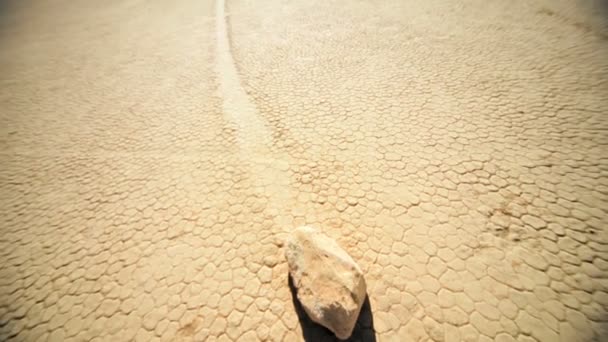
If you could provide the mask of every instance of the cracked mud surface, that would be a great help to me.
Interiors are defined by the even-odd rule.
[[[608,336],[608,39],[606,6],[600,1],[364,1],[344,3],[332,1],[169,1],[58,1],[4,3],[0,15],[0,340],[24,341],[282,341],[297,341],[305,337],[292,302],[281,245],[285,232],[301,224],[315,225],[337,240],[358,262],[366,274],[371,316],[362,318],[357,340],[404,341],[598,341]]]

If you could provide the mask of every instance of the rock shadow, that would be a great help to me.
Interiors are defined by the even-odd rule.
[[[373,321],[373,317],[371,305],[367,295],[363,305],[355,327],[350,338],[346,340],[340,340],[328,329],[312,321],[307,315],[297,297],[297,290],[290,275],[288,278],[288,284],[291,292],[293,305],[298,317],[302,331],[304,340],[308,342],[329,341],[347,341],[376,342],[376,336]]]

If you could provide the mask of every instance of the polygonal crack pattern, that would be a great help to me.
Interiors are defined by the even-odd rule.
[[[484,2],[400,1],[335,3],[324,1],[295,2],[230,0],[224,5],[230,51],[245,94],[270,135],[267,146],[251,146],[242,154],[243,134],[260,137],[225,116],[217,64],[216,4],[211,1],[164,3],[76,3],[69,8],[41,3],[11,4],[3,15],[2,83],[0,121],[0,340],[33,341],[213,341],[300,340],[305,336],[293,307],[281,245],[286,231],[301,224],[315,225],[334,238],[358,261],[366,275],[374,333],[380,340],[487,341],[598,341],[608,336],[608,249],[607,70],[605,21],[585,2]],[[268,174],[282,176],[270,185]]]

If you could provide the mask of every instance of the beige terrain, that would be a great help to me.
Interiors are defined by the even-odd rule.
[[[369,300],[355,329],[354,341],[606,341],[608,337],[608,3],[602,0],[439,0],[313,1],[181,0],[173,1],[7,0],[0,2],[0,341],[313,341],[331,339],[327,332],[309,323],[292,297],[283,252],[285,233],[302,224],[313,225],[339,242],[364,271]]]

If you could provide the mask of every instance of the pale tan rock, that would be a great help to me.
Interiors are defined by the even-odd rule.
[[[333,240],[312,227],[304,226],[294,230],[288,239],[285,253],[293,283],[297,291],[297,296],[305,311],[313,321],[330,329],[338,338],[343,339],[350,337],[366,297],[366,284],[361,269],[349,255]]]

